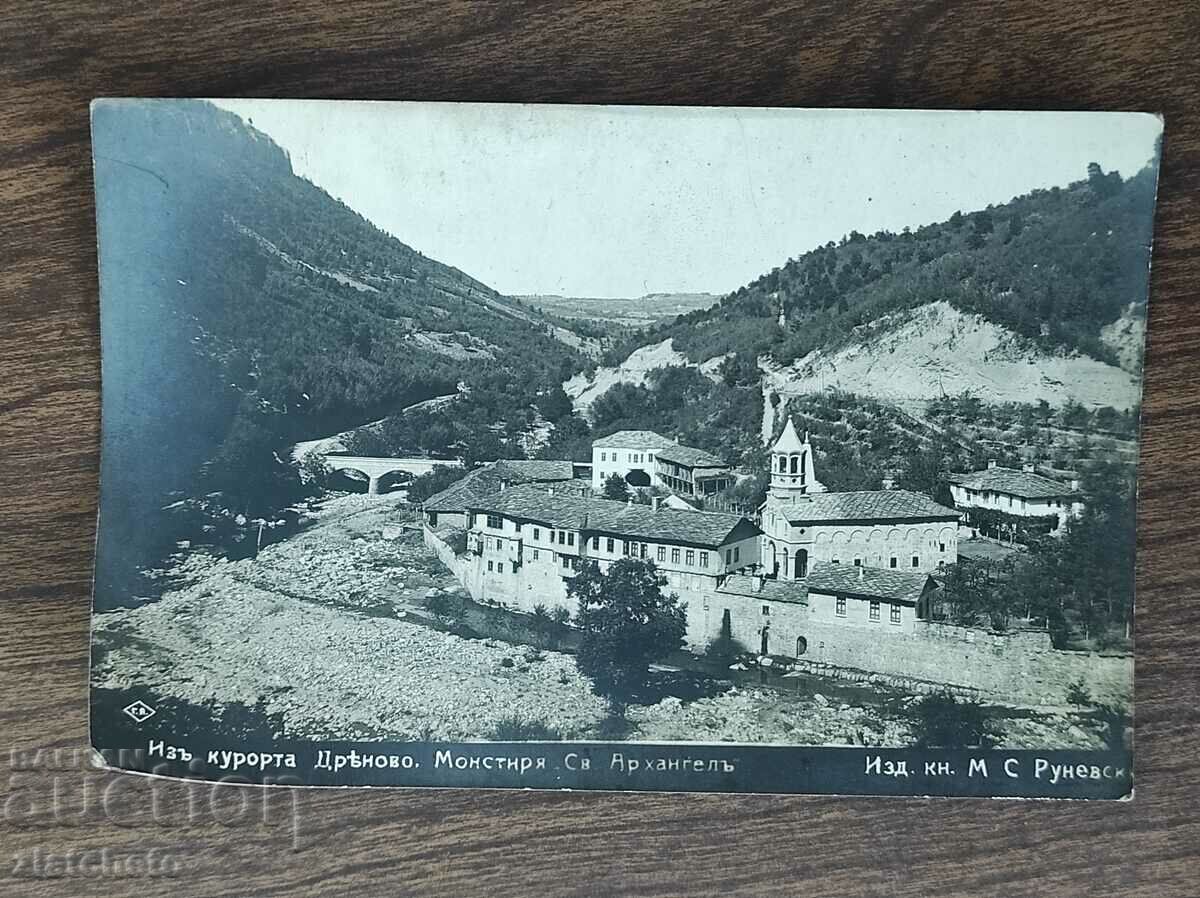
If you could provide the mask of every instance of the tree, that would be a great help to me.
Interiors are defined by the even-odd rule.
[[[966,700],[960,701],[947,690],[926,695],[916,703],[914,710],[913,727],[917,747],[958,748],[976,747],[987,748],[993,745],[997,737],[993,723],[987,711],[978,703]]]
[[[560,385],[555,385],[539,397],[536,402],[538,409],[545,418],[552,422],[556,422],[572,413],[573,405],[571,400]]]
[[[661,587],[667,582],[652,562],[624,557],[612,564],[605,574],[593,561],[568,582],[567,591],[578,603],[576,622],[582,633],[575,661],[580,672],[591,679],[593,691],[607,700],[614,716],[623,717],[626,707],[643,693],[647,684],[650,664],[682,648],[686,631],[686,606],[680,604],[677,594],[665,595]]]
[[[604,481],[603,488],[603,494],[604,498],[612,500],[627,501],[630,497],[630,490],[624,478],[618,473],[615,472]]]

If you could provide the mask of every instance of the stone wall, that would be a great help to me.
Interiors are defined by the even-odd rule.
[[[1070,684],[1080,680],[1095,700],[1128,704],[1132,693],[1132,656],[1054,650],[1048,632],[1029,630],[1004,633],[919,621],[912,632],[880,632],[874,629],[809,622],[807,661],[896,677],[959,686],[992,697],[1035,704],[1064,704]]]

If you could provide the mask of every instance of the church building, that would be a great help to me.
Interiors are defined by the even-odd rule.
[[[804,580],[815,563],[840,564],[927,573],[957,561],[957,528],[960,514],[920,493],[904,490],[829,492],[816,476],[814,454],[806,434],[801,440],[790,417],[781,435],[771,450],[771,484],[760,514],[764,533],[761,553],[764,575],[783,580]]]

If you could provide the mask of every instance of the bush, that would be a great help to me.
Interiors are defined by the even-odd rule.
[[[560,741],[564,738],[559,730],[549,727],[541,721],[525,721],[518,715],[512,715],[499,721],[493,729],[490,738],[497,741]]]
[[[989,713],[978,702],[957,699],[951,692],[946,690],[926,695],[915,704],[912,724],[917,746],[943,748],[992,747],[997,737]]]
[[[1084,683],[1083,679],[1081,676],[1078,680],[1069,684],[1067,691],[1067,699],[1068,703],[1078,706],[1086,706],[1092,704],[1092,698]]]
[[[566,606],[557,606],[551,611],[550,615],[553,622],[561,626],[565,626],[569,624],[571,618],[571,614],[569,610]]]
[[[424,604],[426,609],[437,618],[439,622],[448,627],[456,627],[461,625],[466,621],[467,603],[464,597],[455,593],[437,592],[425,600]]]

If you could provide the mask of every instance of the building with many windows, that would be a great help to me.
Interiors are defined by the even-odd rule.
[[[510,487],[468,505],[467,562],[460,578],[475,601],[494,602],[529,612],[539,605],[564,606],[573,614],[577,611],[567,594],[566,583],[585,563],[596,562],[602,571],[619,558],[651,560],[667,580],[667,588],[698,608],[727,575],[757,569],[760,531],[752,521],[737,515],[672,509],[664,507],[558,494],[536,485]],[[689,641],[704,642],[703,619],[689,612]]]
[[[1017,518],[1043,518],[1046,532],[1059,535],[1067,521],[1082,514],[1083,504],[1078,481],[1066,483],[1039,474],[1032,464],[1020,470],[998,466],[991,460],[986,469],[964,474],[954,474],[949,477],[951,494],[957,508],[965,512],[965,521],[975,536],[981,530],[990,535],[1001,535],[995,528],[1002,527],[1006,516]],[[1009,521],[1015,533],[1017,521]]]
[[[624,430],[596,440],[592,442],[592,489],[598,494],[602,491],[604,483],[614,474],[620,475],[630,487],[647,488],[653,485],[662,485],[655,478],[657,452],[676,445],[673,441],[653,431]]]

